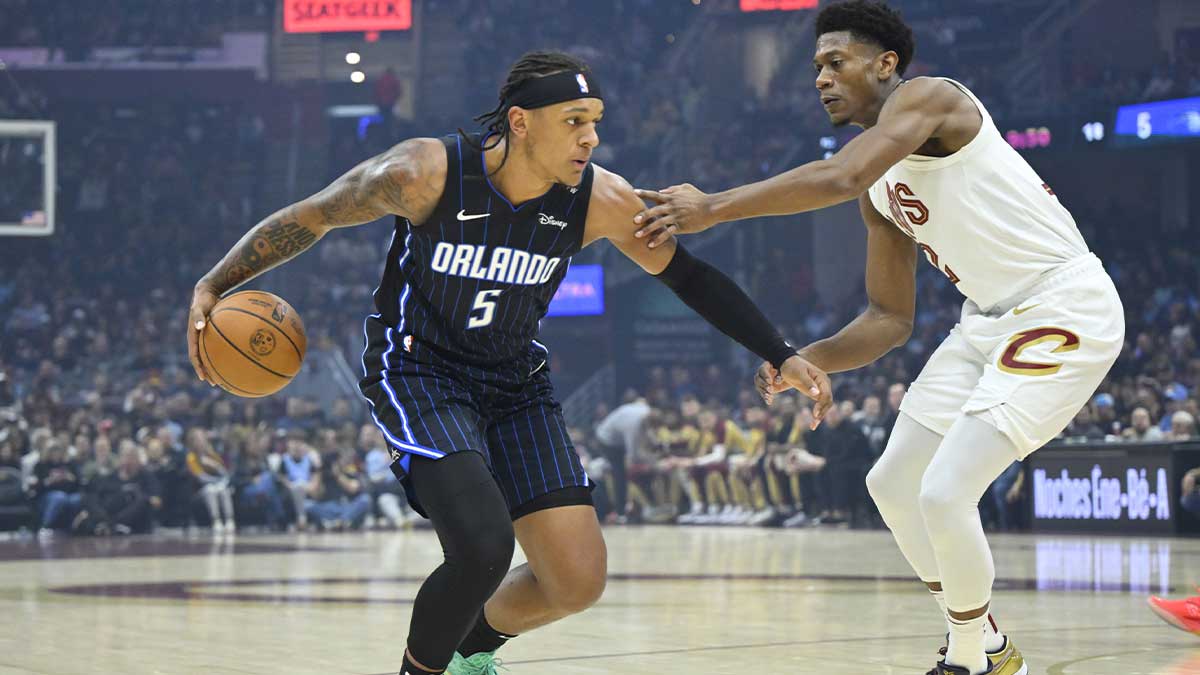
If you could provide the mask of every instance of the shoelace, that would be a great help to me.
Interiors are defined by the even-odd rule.
[[[508,668],[504,666],[503,660],[498,658],[493,657],[491,665],[493,668],[493,672],[503,670],[507,672],[512,672]]]

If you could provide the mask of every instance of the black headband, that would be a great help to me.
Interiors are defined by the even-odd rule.
[[[572,71],[567,71],[544,76],[531,78],[520,84],[503,103],[527,109],[532,109],[581,98],[603,99],[597,83],[591,74]]]

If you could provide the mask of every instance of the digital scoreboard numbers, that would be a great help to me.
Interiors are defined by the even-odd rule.
[[[1153,143],[1172,142],[1200,139],[1200,97],[1194,97],[1128,105],[1118,108],[1114,132],[1116,140],[1123,145],[1137,145]]]

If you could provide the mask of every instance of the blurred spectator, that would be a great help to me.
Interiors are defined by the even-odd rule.
[[[145,440],[146,462],[146,470],[152,474],[161,491],[163,502],[158,514],[160,524],[175,527],[186,525],[189,519],[191,487],[193,479],[187,469],[184,455],[169,449],[167,445],[158,437],[152,437]]]
[[[358,432],[357,449],[363,458],[365,479],[374,505],[392,527],[400,528],[421,518],[408,508],[406,497],[402,487],[391,470],[392,457],[385,447],[384,439],[378,428],[371,424],[363,424]]]
[[[1144,407],[1136,407],[1131,414],[1131,425],[1123,431],[1122,436],[1126,439],[1134,441],[1149,442],[1161,440],[1165,437],[1160,428],[1152,425],[1149,411]]]
[[[1189,440],[1197,437],[1196,422],[1195,417],[1190,413],[1184,410],[1178,410],[1171,415],[1170,422],[1170,430],[1167,435],[1168,439],[1176,441]]]
[[[268,452],[270,437],[267,431],[254,431],[247,439],[245,449],[239,460],[235,477],[235,483],[239,505],[243,510],[261,511],[265,520],[265,524],[273,531],[283,530],[287,523],[287,513],[284,501],[283,491],[271,462]]]
[[[55,438],[48,442],[44,453],[36,465],[33,485],[39,510],[41,531],[48,533],[53,530],[66,528],[81,508],[82,504],[78,466],[67,455],[67,448]]]
[[[75,532],[100,535],[141,533],[151,531],[153,500],[161,501],[159,488],[152,474],[144,470],[140,457],[140,449],[130,441],[125,441],[120,449],[116,470],[106,475],[101,475],[88,484],[83,503],[83,509],[75,518],[72,528]]]
[[[620,518],[626,516],[628,508],[628,481],[627,468],[631,460],[640,455],[654,410],[645,399],[640,398],[634,401],[620,406],[613,411],[597,425],[595,433],[600,453],[609,460],[612,469],[613,493],[616,517]]]
[[[287,451],[282,457],[280,469],[285,486],[291,495],[294,511],[297,515],[297,524],[300,529],[306,529],[308,521],[307,501],[318,494],[320,489],[322,461],[317,451],[308,444],[303,430],[289,431],[286,445]]]
[[[840,406],[833,406],[817,430],[811,433],[809,442],[815,454],[826,459],[827,509],[819,515],[825,522],[843,522],[847,520],[855,522],[862,516],[865,505],[865,476],[874,461],[868,442],[861,429],[846,419]]]
[[[358,465],[354,450],[347,448],[338,452],[320,476],[319,499],[310,499],[307,505],[308,517],[326,530],[358,529],[371,509],[372,502],[365,479]]]
[[[997,529],[1007,531],[1015,529],[1020,522],[1021,516],[1019,504],[1024,486],[1024,472],[1020,462],[1013,462],[996,480],[989,489],[992,511]]]
[[[223,457],[217,453],[208,437],[209,432],[201,428],[193,428],[187,432],[186,439],[187,454],[186,461],[188,469],[200,486],[200,494],[204,501],[213,531],[217,533],[227,532],[232,533],[236,530],[235,514],[233,506],[233,490],[230,483],[231,475]]]
[[[1181,504],[1183,508],[1199,518],[1200,516],[1200,467],[1189,470],[1182,479],[1181,492]]]

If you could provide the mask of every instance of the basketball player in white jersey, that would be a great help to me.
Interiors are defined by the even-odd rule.
[[[829,373],[868,365],[910,337],[915,309],[914,274],[918,250],[966,296],[960,321],[911,386],[885,452],[867,477],[868,488],[905,556],[941,605],[949,624],[949,647],[930,675],[1023,675],[1029,671],[1017,649],[998,631],[988,612],[995,569],[978,514],[978,499],[1006,467],[1056,436],[1099,385],[1122,348],[1124,328],[1122,302],[1099,260],[1090,253],[1071,216],[1028,164],[1005,142],[979,100],[963,86],[945,78],[902,79],[913,52],[912,33],[899,14],[882,3],[855,0],[825,7],[817,18],[816,87],[834,125],[854,124],[866,130],[829,159],[810,163],[767,180],[710,195],[686,185],[638,193],[659,203],[634,218],[652,247],[672,234],[698,232],[724,221],[813,210],[857,198],[868,230],[866,285],[869,308],[837,334],[801,349],[802,357]],[[780,373],[767,365],[756,379],[764,399],[793,385],[788,366]]]

